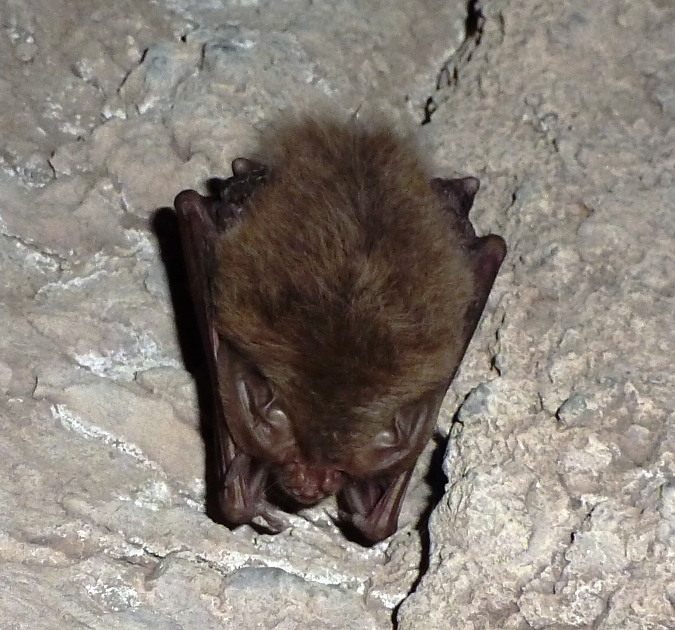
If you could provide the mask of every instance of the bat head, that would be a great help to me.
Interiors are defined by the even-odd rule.
[[[363,478],[394,475],[412,466],[432,434],[439,408],[450,379],[427,392],[416,400],[398,407],[389,414],[389,422],[367,414],[382,413],[379,405],[374,405],[374,409],[353,410],[344,408],[341,415],[333,417],[334,422],[319,423],[319,432],[302,442],[303,432],[296,430],[293,415],[287,413],[271,382],[248,360],[228,343],[220,343],[218,354],[219,391],[229,429],[236,444],[251,456],[275,464],[277,482],[286,493],[300,503],[310,504],[340,491],[346,477]],[[322,413],[325,421],[327,405],[324,398]],[[343,428],[350,423],[353,427],[350,433]]]

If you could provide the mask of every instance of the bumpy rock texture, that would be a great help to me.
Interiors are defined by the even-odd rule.
[[[495,0],[491,2],[266,2],[5,0],[2,7],[0,126],[0,623],[2,628],[356,628],[675,629],[675,319],[675,8],[668,0]],[[229,161],[249,148],[256,128],[285,109],[319,101],[417,122],[441,175],[476,174],[483,184],[472,217],[479,231],[503,234],[510,250],[471,348],[440,416],[436,455],[447,442],[445,495],[424,482],[442,477],[440,459],[426,453],[396,536],[368,550],[346,541],[333,524],[331,503],[291,517],[291,528],[273,538],[243,527],[231,533],[204,513],[204,456],[188,350],[180,347],[169,281],[173,263],[161,219],[177,191],[229,172]],[[428,522],[419,518],[433,499],[439,500]]]

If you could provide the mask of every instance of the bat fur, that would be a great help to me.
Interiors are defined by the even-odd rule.
[[[260,154],[253,159],[238,158],[219,198],[205,198],[186,190],[175,201],[188,253],[202,259],[201,267],[190,275],[197,304],[207,304],[205,342],[214,355],[214,384],[222,409],[233,455],[224,458],[224,485],[238,476],[248,500],[223,499],[234,521],[244,522],[265,510],[261,477],[273,476],[287,494],[303,504],[338,492],[346,518],[371,541],[393,533],[411,469],[433,431],[440,404],[469,343],[507,248],[499,236],[476,237],[467,215],[479,186],[476,178],[434,179],[414,142],[394,132],[390,126],[303,117],[275,127],[262,137]],[[200,233],[206,220],[209,233],[201,252],[193,234]]]

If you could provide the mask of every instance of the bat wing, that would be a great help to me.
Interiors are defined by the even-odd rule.
[[[419,455],[432,435],[442,400],[459,366],[478,324],[490,291],[506,253],[506,244],[500,236],[492,235],[478,238],[468,216],[479,187],[479,179],[469,177],[458,179],[435,179],[431,182],[452,222],[452,235],[457,241],[457,246],[466,250],[474,279],[473,296],[464,315],[464,328],[460,333],[464,342],[446,382],[439,388],[431,391],[419,401],[400,410],[394,422],[394,431],[384,431],[368,449],[364,449],[362,467],[374,472],[395,469],[397,463],[409,458],[411,454]],[[408,470],[395,475],[381,476],[365,479],[349,479],[339,497],[342,508],[342,518],[369,540],[376,543],[396,532],[398,517],[412,471]]]
[[[361,480],[357,479],[349,479],[343,488],[338,499],[341,510],[340,514],[343,521],[348,523],[369,542],[374,543],[391,536],[397,529],[400,510],[412,473],[412,469],[403,472],[393,477]]]
[[[443,399],[451,379],[444,383],[429,392],[419,400],[400,409],[396,414],[392,430],[380,433],[369,448],[363,449],[361,467],[372,472],[375,476],[364,479],[350,478],[343,488],[338,500],[341,505],[341,518],[349,523],[369,541],[376,542],[393,534],[396,530],[400,511],[415,461],[432,435]],[[399,465],[409,462],[413,456],[413,466],[408,466],[401,471]]]
[[[256,163],[240,158],[233,163],[234,176],[221,184],[210,182],[216,196],[205,197],[192,190],[181,191],[174,203],[179,223],[188,280],[204,347],[214,396],[215,429],[218,467],[219,502],[225,520],[232,524],[248,523],[261,514],[274,530],[280,525],[263,496],[270,467],[283,453],[295,447],[289,421],[277,407],[267,383],[253,371],[217,332],[213,282],[217,264],[216,249],[219,234],[241,218],[246,198],[264,179],[264,173]]]

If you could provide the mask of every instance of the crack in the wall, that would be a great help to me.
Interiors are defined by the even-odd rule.
[[[434,91],[425,101],[423,118],[421,124],[424,125],[430,123],[433,115],[443,102],[447,100],[448,96],[443,94],[456,86],[459,82],[462,71],[470,61],[473,54],[481,42],[486,19],[478,0],[468,0],[466,7],[465,30],[464,40],[456,50],[442,65],[436,76],[436,83]]]
[[[54,404],[50,408],[53,419],[61,424],[64,428],[80,435],[87,439],[93,439],[130,456],[145,467],[154,470],[161,470],[157,463],[145,456],[141,448],[121,437],[115,435],[109,431],[88,422],[78,416],[62,404]]]
[[[24,258],[27,263],[33,262],[33,266],[41,271],[54,273],[59,271],[62,265],[66,262],[66,258],[47,248],[41,248],[32,239],[16,234],[10,232],[2,218],[0,216],[0,235],[15,245]]]

